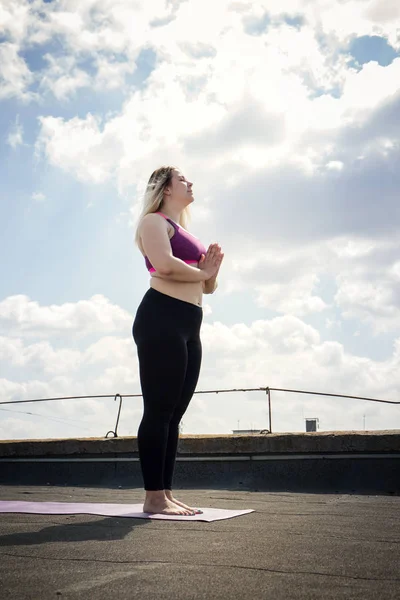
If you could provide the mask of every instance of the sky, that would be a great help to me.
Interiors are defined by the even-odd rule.
[[[207,245],[218,241],[225,255],[216,293],[204,296],[204,317],[201,332],[204,356],[197,391],[272,387],[400,401],[400,116],[400,4],[395,0],[237,0],[85,0],[2,0],[0,4],[0,221],[3,256],[0,268],[0,401],[79,396],[111,395],[109,399],[82,399],[0,406],[0,439],[99,437],[114,429],[118,408],[114,395],[141,394],[137,354],[131,329],[137,308],[151,281],[133,238],[145,188],[152,171],[163,164],[177,165],[195,186],[189,230]],[[320,431],[400,429],[400,406],[365,401],[276,391],[271,394],[273,432],[305,431],[305,418],[317,418]],[[183,434],[228,434],[237,429],[269,429],[266,392],[195,394],[181,424]],[[143,409],[141,397],[123,399],[118,435],[136,436]]]

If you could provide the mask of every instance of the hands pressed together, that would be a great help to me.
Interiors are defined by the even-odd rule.
[[[214,243],[209,246],[208,250],[206,255],[202,254],[199,263],[198,268],[204,271],[208,275],[207,280],[213,278],[215,279],[217,275],[221,265],[224,256],[218,243]]]

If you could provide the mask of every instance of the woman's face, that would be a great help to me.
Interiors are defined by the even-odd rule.
[[[194,197],[192,189],[193,183],[187,180],[181,171],[174,169],[170,186],[171,193],[169,197],[175,203],[186,206],[194,201]]]

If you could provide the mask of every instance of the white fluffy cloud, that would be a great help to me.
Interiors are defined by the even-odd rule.
[[[29,100],[32,96],[28,89],[34,78],[23,58],[18,53],[18,45],[7,42],[3,42],[0,46],[0,100],[13,97],[18,97],[24,100]]]
[[[369,35],[385,37],[394,48],[400,48],[397,32],[400,26],[400,10],[395,0],[351,0],[335,3],[329,0],[282,0],[274,2],[188,0],[140,2],[97,0],[48,3],[6,0],[0,9],[0,17],[7,40],[2,47],[2,97],[41,98],[67,103],[89,89],[100,95],[107,90],[121,91],[121,109],[110,113],[96,105],[89,112],[70,117],[53,110],[40,114],[37,155],[83,182],[97,185],[112,182],[121,195],[137,190],[128,225],[134,227],[143,186],[155,165],[168,161],[180,165],[194,182],[197,234],[220,242],[226,254],[217,295],[227,301],[234,292],[245,291],[258,307],[278,313],[278,317],[231,325],[207,320],[212,308],[205,310],[203,388],[263,385],[314,388],[388,397],[398,394],[399,341],[395,340],[392,358],[380,362],[355,356],[336,340],[322,341],[321,333],[305,321],[311,317],[324,319],[327,331],[345,327],[347,319],[369,327],[373,337],[383,333],[399,334],[400,320],[398,169],[399,155],[400,57],[384,68],[374,61],[353,69],[347,50],[351,37]],[[0,339],[0,352],[14,370],[22,366],[37,374],[24,383],[1,380],[5,396],[69,395],[71,389],[90,394],[96,388],[113,392],[138,388],[137,366],[132,339],[117,338],[131,326],[132,316],[100,294],[74,304],[42,306],[21,293],[0,301],[0,323],[5,336]],[[136,73],[142,51],[152,50],[156,62],[144,85],[129,83],[129,76]],[[67,340],[70,332],[82,340],[87,333],[104,336],[86,348],[54,347],[54,334]],[[281,428],[298,426],[289,413],[299,414],[301,402],[288,396],[281,404]],[[207,400],[197,398],[186,420],[194,432],[197,423],[207,423]],[[22,56],[22,50],[43,48],[44,68],[32,74]],[[323,409],[309,400],[306,406],[340,428],[345,428],[333,404]],[[363,406],[337,403],[357,423]],[[376,424],[385,423],[385,407],[369,407]],[[222,404],[213,411],[215,427],[227,421]],[[17,128],[8,143],[17,147],[23,137]],[[320,281],[329,279],[332,293],[324,293]],[[53,40],[58,39],[61,50],[54,51]],[[95,405],[85,404],[88,416]],[[234,404],[240,419],[241,405]],[[38,83],[34,97],[31,84]],[[47,339],[31,342],[38,335]]]
[[[48,336],[56,334],[72,332],[74,336],[86,335],[93,333],[101,333],[116,332],[125,329],[132,321],[131,315],[119,307],[111,304],[103,295],[98,294],[87,300],[82,300],[76,303],[69,302],[62,305],[41,306],[24,295],[11,296],[0,302],[0,324],[7,332],[8,336],[19,335],[20,331],[29,336],[33,336],[39,334]]]
[[[342,344],[334,341],[322,341],[319,332],[296,317],[283,316],[267,320],[256,320],[249,326],[239,322],[231,326],[206,318],[202,327],[203,361],[198,390],[257,388],[263,386],[303,389],[395,399],[399,383],[400,339],[396,341],[392,356],[384,362],[361,358],[346,352]],[[103,435],[114,425],[118,407],[112,398],[116,394],[141,394],[136,351],[133,339],[128,335],[102,337],[85,347],[73,350],[67,346],[58,348],[48,340],[29,342],[19,320],[14,324],[18,338],[0,337],[0,357],[3,367],[15,368],[26,375],[22,381],[0,380],[0,392],[3,400],[99,395],[111,395],[110,399],[66,400],[48,403],[8,406],[3,408],[43,414],[44,418],[31,418],[0,413],[0,434],[2,438],[57,437],[63,435]],[[304,430],[304,418],[312,413],[319,417],[322,429],[343,429],[360,428],[364,414],[375,423],[375,428],[400,427],[398,416],[392,407],[356,401],[273,392],[273,431]],[[248,428],[252,419],[255,427],[267,427],[267,409],[265,392],[253,393],[195,395],[184,419],[185,431],[193,433],[229,432],[237,427],[237,420],[241,421],[242,428]],[[142,414],[142,398],[125,398],[121,416],[120,431],[122,435],[136,435]],[[54,307],[42,307],[49,320]],[[41,336],[46,337],[46,328],[42,325]],[[30,328],[25,325],[25,330],[34,330],[34,322]],[[55,418],[60,420],[59,424],[50,421]],[[80,310],[78,302],[73,312]]]
[[[38,155],[44,152],[52,164],[62,166],[64,170],[74,173],[77,178],[96,183],[103,183],[109,178],[115,166],[109,162],[109,155],[110,147],[107,143],[108,135],[100,132],[98,120],[95,116],[90,115],[84,120],[75,117],[66,123],[59,117],[41,117],[40,121],[42,125],[41,133],[36,145]],[[118,155],[118,140],[110,140]],[[76,161],[77,155],[81,156],[80,161]],[[104,153],[104,148],[108,149]],[[93,160],[95,156],[98,160]]]
[[[208,66],[215,61],[224,68],[214,80],[213,87],[221,98],[231,98],[241,87],[240,77],[233,85],[231,74],[252,63],[254,70],[258,61],[271,72],[266,76],[274,87],[280,83],[272,78],[272,64],[276,65],[276,73],[283,69],[288,73],[294,71],[307,78],[307,82],[325,89],[341,83],[345,59],[337,54],[338,48],[344,48],[353,35],[384,35],[394,47],[398,46],[397,32],[400,22],[399,10],[395,0],[352,0],[335,4],[327,0],[282,0],[278,2],[243,2],[200,0],[166,3],[162,0],[132,3],[127,0],[91,0],[84,3],[70,0],[45,5],[39,0],[19,0],[18,4],[10,0],[4,0],[0,9],[0,30],[17,49],[41,47],[56,39],[62,43],[69,58],[49,55],[49,66],[42,74],[44,86],[61,99],[89,82],[95,86],[109,81],[111,87],[122,81],[125,73],[131,72],[142,48],[155,47],[161,59],[173,62],[179,72],[193,60],[197,62],[193,81],[212,76]],[[71,68],[71,62],[88,56],[94,60],[94,73],[90,76],[77,66]],[[125,60],[115,61],[117,55]],[[296,18],[301,26],[295,26]]]
[[[41,4],[40,0],[34,0],[33,2],[29,2],[29,0],[19,0],[16,2],[13,0],[2,0],[0,7],[0,33],[5,36],[9,37],[13,42],[22,43],[27,39],[29,27],[31,20],[31,14],[30,10],[39,8]]]
[[[54,95],[57,100],[62,100],[73,95],[81,88],[90,86],[91,78],[86,71],[82,70],[76,65],[76,61],[74,57],[67,56],[61,59],[52,57],[51,55],[45,55],[49,66],[40,83],[40,88],[50,90]]]
[[[13,125],[7,138],[7,143],[14,149],[23,144],[23,128],[19,120],[18,115]]]

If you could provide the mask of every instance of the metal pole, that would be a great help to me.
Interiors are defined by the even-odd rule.
[[[270,388],[268,387],[267,386],[266,390],[268,397],[269,416],[269,428],[271,434],[272,432],[272,425],[271,406],[271,399]]]
[[[108,431],[105,437],[108,438],[109,433],[113,434],[114,437],[118,437],[117,430],[120,416],[122,404],[123,397],[119,394],[116,394],[114,400],[116,401],[118,396],[120,399],[118,414],[115,428],[115,432],[113,431]]]

